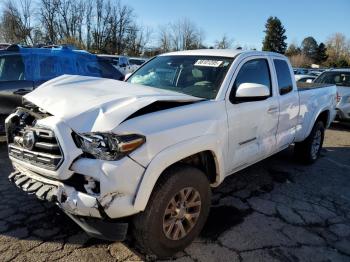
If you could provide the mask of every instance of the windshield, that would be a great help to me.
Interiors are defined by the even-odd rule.
[[[326,72],[322,73],[319,77],[315,79],[314,83],[319,83],[334,84],[338,86],[345,86],[350,87],[350,71],[348,72],[344,71],[344,72],[339,71],[336,72]]]
[[[179,92],[198,97],[208,99],[214,99],[219,91],[222,82],[234,58],[195,56],[160,56],[155,58],[143,66],[131,76],[128,80],[129,83],[139,84]]]

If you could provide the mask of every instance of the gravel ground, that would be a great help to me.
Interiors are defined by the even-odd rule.
[[[200,237],[190,246],[175,256],[172,260],[181,261],[341,261],[350,261],[350,125],[335,124],[327,133],[321,159],[312,166],[303,166],[293,159],[292,147],[229,178],[218,188],[214,190],[212,208],[208,221]],[[146,258],[135,249],[132,241],[128,240],[122,243],[112,243],[90,238],[53,205],[41,202],[31,196],[27,195],[8,182],[7,177],[11,170],[11,166],[7,157],[6,147],[3,142],[0,146],[0,261],[46,261],[51,260],[74,261],[140,261],[150,259]]]

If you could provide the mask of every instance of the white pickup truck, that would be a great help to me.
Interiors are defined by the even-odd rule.
[[[6,119],[6,124],[9,154],[15,170],[9,177],[17,186],[41,199],[54,202],[90,235],[111,240],[123,240],[129,227],[144,252],[166,257],[186,247],[200,232],[206,220],[211,205],[211,187],[217,187],[228,176],[284,149],[294,143],[296,153],[303,161],[310,163],[316,160],[322,147],[324,132],[335,116],[336,86],[305,84],[301,88],[296,85],[291,67],[286,57],[275,53],[235,50],[196,50],[164,54],[151,59],[128,78],[127,82],[89,77],[65,75],[47,82],[26,96],[26,107],[20,108]]]

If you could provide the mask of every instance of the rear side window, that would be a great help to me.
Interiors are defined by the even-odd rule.
[[[25,80],[29,80],[25,70],[26,66],[25,65],[26,57],[19,55],[5,55],[0,57],[0,81],[14,81]]]
[[[43,53],[38,52],[38,53],[33,55],[33,61],[35,61],[34,66],[34,81],[46,81],[62,75],[67,74],[73,75],[77,73],[76,72],[74,61],[74,56],[70,54],[54,53],[55,52],[49,53]]]
[[[238,86],[244,83],[254,83],[263,85],[267,86],[270,90],[270,95],[272,95],[272,87],[271,83],[270,72],[268,62],[266,59],[255,59],[247,62],[242,66],[235,80],[233,88],[231,92],[230,99],[234,99],[235,95],[235,91],[237,90]]]
[[[49,80],[56,77],[61,75],[61,67],[59,59],[57,56],[49,55],[37,55],[38,66],[37,69],[36,80]]]
[[[107,62],[101,58],[82,56],[78,56],[77,59],[77,64],[78,74],[80,75],[98,77],[108,78],[111,79],[121,80],[125,77],[121,73],[110,64],[110,62]]]
[[[335,71],[335,72],[330,71],[332,72],[325,72],[320,75],[315,81],[315,83],[335,84],[335,85],[339,86],[343,86],[350,87],[350,71],[348,72],[344,71],[344,72]]]
[[[293,84],[289,67],[286,61],[278,59],[274,59],[274,65],[276,70],[278,82],[279,90],[280,95],[284,95],[292,91],[293,89]]]

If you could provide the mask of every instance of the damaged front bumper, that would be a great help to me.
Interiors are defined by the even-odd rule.
[[[27,109],[22,109],[7,118],[6,124],[9,147],[9,157],[15,170],[8,178],[23,190],[31,194],[35,194],[39,199],[54,202],[79,225],[92,236],[110,240],[121,240],[127,229],[127,223],[121,222],[124,218],[140,212],[134,205],[135,196],[144,173],[145,168],[132,159],[126,156],[116,161],[107,161],[85,157],[82,151],[74,142],[71,129],[59,118],[52,116],[36,119]],[[31,134],[32,147],[26,148],[24,144],[25,134]],[[50,160],[60,158],[57,163]]]
[[[128,223],[119,219],[111,219],[105,212],[98,198],[78,191],[73,187],[66,185],[59,181],[48,179],[38,175],[30,171],[17,166],[16,171],[10,174],[9,179],[12,182],[18,187],[29,194],[33,194],[41,200],[44,200],[55,203],[74,221],[86,232],[91,236],[102,239],[114,241],[121,241],[125,239],[128,227]]]

